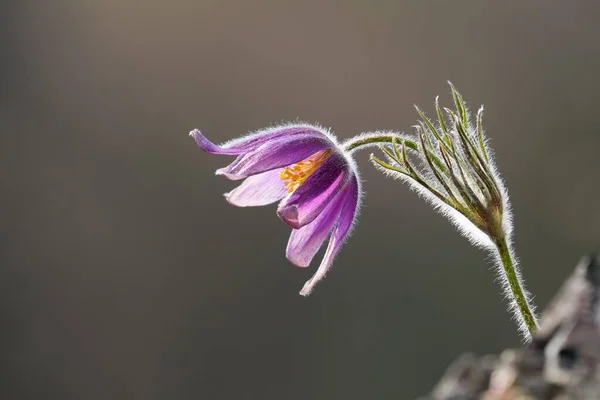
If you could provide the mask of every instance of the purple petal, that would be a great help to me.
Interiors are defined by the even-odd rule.
[[[359,187],[357,179],[354,175],[345,190],[345,194],[344,205],[337,223],[332,233],[330,241],[323,259],[318,269],[311,279],[307,281],[300,293],[303,296],[308,296],[315,286],[326,274],[331,267],[334,259],[343,243],[348,235],[355,219],[357,212],[359,196]]]
[[[195,140],[199,147],[204,151],[211,154],[230,155],[239,155],[254,150],[260,146],[270,141],[285,138],[291,139],[299,135],[306,136],[306,135],[320,138],[330,141],[331,147],[335,144],[323,131],[316,127],[308,125],[286,125],[266,129],[230,141],[221,145],[217,145],[208,140],[198,129],[193,130],[189,133]]]
[[[346,197],[346,192],[338,192],[337,196],[331,201],[314,221],[298,229],[293,230],[289,239],[286,251],[286,256],[288,260],[297,266],[302,267],[307,267],[324,242],[331,231],[339,216]]]
[[[279,170],[273,170],[249,177],[239,186],[225,195],[228,202],[239,207],[254,206],[261,206],[273,203],[285,197],[288,193],[284,183],[279,177]]]
[[[311,175],[287,198],[282,201],[279,206],[277,212],[281,219],[293,228],[298,229],[312,222],[332,200],[341,189],[347,182],[348,165],[343,155],[339,153],[332,153],[315,172]]]
[[[235,180],[242,179],[248,176],[279,168],[283,168],[303,160],[323,149],[331,148],[332,144],[328,139],[324,139],[313,135],[305,134],[307,135],[296,135],[292,138],[288,137],[282,138],[267,142],[250,152],[239,156],[235,161],[228,166],[216,171],[216,175],[223,175],[230,179]]]

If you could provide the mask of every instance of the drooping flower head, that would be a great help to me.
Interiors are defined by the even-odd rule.
[[[338,143],[335,137],[323,128],[306,124],[290,124],[262,130],[220,145],[213,144],[197,129],[189,133],[201,149],[210,154],[238,156],[231,164],[216,171],[216,175],[222,175],[232,180],[244,180],[241,185],[224,195],[228,202],[239,207],[268,205],[280,200],[276,215],[293,229],[286,250],[287,259],[299,267],[307,267],[329,235],[330,239],[323,259],[316,273],[304,286],[299,294],[308,295],[316,283],[322,279],[331,267],[334,259],[351,230],[357,216],[361,191],[355,163],[348,153]]]

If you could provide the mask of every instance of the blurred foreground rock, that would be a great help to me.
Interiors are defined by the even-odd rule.
[[[600,399],[600,255],[593,255],[582,259],[543,314],[540,320],[540,326],[532,341],[526,348],[519,350],[507,350],[498,357],[490,356],[479,358],[472,355],[463,355],[451,365],[444,376],[431,395],[431,400],[463,400],[482,399],[486,400],[573,399]]]

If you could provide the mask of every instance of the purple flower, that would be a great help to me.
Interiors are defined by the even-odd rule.
[[[331,268],[333,261],[341,246],[349,234],[356,219],[360,201],[361,188],[355,164],[350,156],[337,142],[335,137],[323,129],[312,125],[294,124],[265,129],[231,141],[219,146],[206,139],[198,129],[189,133],[203,151],[213,154],[238,156],[231,164],[216,171],[216,175],[222,175],[232,180],[245,179],[239,187],[224,195],[229,203],[240,207],[265,205],[280,201],[277,211],[278,216],[293,229],[286,250],[287,259],[299,267],[307,267],[329,235],[330,240],[324,257],[316,273],[304,286],[300,294],[306,296]]]

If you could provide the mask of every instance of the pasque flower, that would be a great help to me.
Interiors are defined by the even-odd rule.
[[[220,145],[213,144],[197,129],[189,133],[201,149],[210,154],[238,156],[231,164],[216,171],[216,175],[222,175],[232,180],[244,180],[241,185],[224,195],[228,202],[239,207],[268,205],[280,200],[276,215],[293,229],[287,246],[286,255],[289,261],[300,267],[307,267],[329,235],[330,239],[323,259],[316,273],[304,286],[299,294],[308,295],[316,283],[320,281],[331,267],[334,259],[351,230],[356,219],[360,201],[360,183],[354,161],[338,142],[335,137],[323,128],[306,124],[289,124],[262,130]]]
[[[303,124],[288,124],[262,130],[220,145],[212,144],[198,129],[190,132],[201,149],[212,154],[237,156],[233,163],[215,172],[232,180],[244,180],[240,186],[224,195],[231,204],[242,207],[267,205],[279,201],[277,215],[293,229],[287,246],[286,257],[300,268],[308,266],[326,239],[330,238],[324,257],[317,271],[301,290],[301,295],[308,295],[331,267],[334,259],[355,223],[361,199],[361,186],[353,158],[354,151],[378,146],[386,157],[382,159],[370,155],[376,167],[386,174],[402,179],[452,221],[471,242],[489,251],[496,261],[498,275],[509,303],[509,310],[514,316],[525,341],[529,341],[537,326],[535,311],[531,296],[525,287],[512,245],[512,219],[508,195],[494,162],[482,124],[483,108],[478,111],[474,122],[460,93],[450,84],[456,110],[440,107],[436,98],[437,123],[416,108],[421,118],[415,135],[386,131],[363,133],[340,143],[326,130],[318,126]]]

